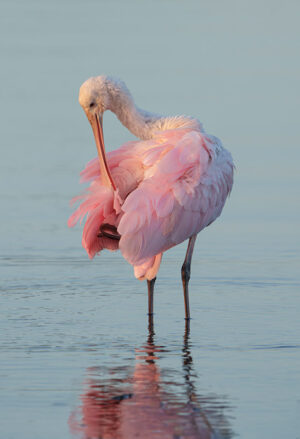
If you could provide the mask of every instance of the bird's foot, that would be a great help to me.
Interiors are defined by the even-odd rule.
[[[104,223],[106,224],[101,224],[97,237],[106,237],[115,240],[120,240],[121,236],[117,231],[117,228],[114,226],[110,224],[108,224]]]

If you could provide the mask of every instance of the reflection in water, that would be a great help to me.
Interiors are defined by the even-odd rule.
[[[192,358],[189,346],[189,324],[186,325],[182,353],[184,383],[176,382],[174,378],[177,374],[172,371],[172,381],[164,382],[158,365],[159,359],[159,352],[165,352],[163,347],[154,345],[154,332],[152,319],[150,319],[147,343],[136,351],[136,362],[133,372],[130,366],[106,371],[109,378],[99,380],[99,374],[103,373],[102,368],[89,368],[89,379],[86,384],[87,388],[81,397],[82,405],[70,415],[69,422],[71,432],[81,439],[129,439],[134,438],[195,439],[232,438],[232,433],[223,413],[225,405],[218,403],[217,397],[197,397],[193,376]]]

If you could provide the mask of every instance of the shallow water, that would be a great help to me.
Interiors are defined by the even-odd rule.
[[[172,1],[154,2],[40,2],[2,1],[0,49],[2,54],[1,83],[1,134],[0,189],[1,200],[0,313],[0,390],[0,439],[95,438],[144,437],[201,438],[212,437],[273,438],[299,438],[300,349],[299,296],[299,148],[296,92],[299,78],[297,5],[268,2],[191,2],[187,4]],[[104,253],[90,262],[80,245],[81,229],[68,230],[66,223],[70,212],[69,199],[79,191],[78,172],[96,152],[88,123],[77,102],[77,89],[84,79],[98,73],[113,74],[125,79],[139,105],[147,109],[168,114],[184,113],[198,116],[208,131],[221,137],[233,154],[237,169],[234,190],[219,220],[199,235],[193,260],[191,284],[192,321],[189,332],[185,326],[180,274],[186,243],[165,253],[156,285],[154,326],[148,329],[146,285],[134,279],[131,267],[118,254]],[[109,113],[104,120],[105,138],[108,149],[113,149],[132,137]]]

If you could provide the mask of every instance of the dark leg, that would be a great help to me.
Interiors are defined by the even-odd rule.
[[[153,300],[154,286],[156,279],[156,277],[151,280],[147,280],[148,292],[148,315],[153,315]]]
[[[153,337],[155,333],[154,332],[154,319],[153,314],[148,314],[148,341],[147,339],[148,344],[152,344],[153,346]]]
[[[197,235],[193,235],[189,240],[188,246],[185,259],[181,270],[184,296],[185,310],[185,317],[187,320],[190,319],[189,299],[188,288],[189,278],[190,280],[191,264],[192,256],[196,239]]]

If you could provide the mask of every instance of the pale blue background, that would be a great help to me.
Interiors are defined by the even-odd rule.
[[[233,432],[243,438],[299,438],[300,345],[299,340],[299,84],[299,3],[295,1],[110,1],[2,1],[0,17],[0,91],[1,143],[0,178],[1,213],[0,220],[1,331],[0,342],[1,439],[69,438],[68,418],[73,408],[80,404],[79,397],[88,368],[96,365],[125,366],[134,364],[134,350],[146,340],[146,285],[135,280],[131,268],[119,254],[105,253],[90,263],[80,244],[81,229],[68,230],[66,224],[70,211],[68,200],[79,191],[78,174],[86,162],[96,154],[90,127],[77,101],[79,85],[90,76],[104,73],[117,76],[125,80],[139,106],[163,114],[186,114],[199,117],[207,131],[220,137],[233,155],[237,169],[234,189],[221,218],[199,236],[192,268],[191,293],[192,316],[191,341],[197,391],[204,398],[212,394],[226,406],[224,414]],[[183,307],[179,270],[186,250],[184,244],[168,252],[164,258],[156,288],[156,341],[173,352],[161,359],[160,368],[173,368],[174,376],[180,371],[183,328]],[[110,113],[103,122],[107,149],[113,149],[132,137]]]

